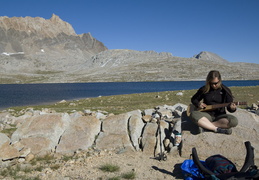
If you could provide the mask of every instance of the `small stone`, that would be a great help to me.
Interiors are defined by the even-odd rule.
[[[68,101],[65,100],[63,100],[59,102],[57,103],[66,103]]]
[[[169,147],[170,143],[170,138],[169,140],[168,138],[164,140],[164,145],[166,148]]]
[[[183,92],[179,92],[175,94],[178,96],[183,96]]]
[[[254,102],[251,107],[252,110],[258,110],[258,104],[257,106]]]
[[[32,148],[25,148],[21,150],[20,153],[20,157],[24,157],[23,158],[27,156],[29,153],[30,155],[31,149]]]
[[[31,153],[29,154],[25,157],[25,161],[28,162],[29,162],[34,159],[35,156]]]

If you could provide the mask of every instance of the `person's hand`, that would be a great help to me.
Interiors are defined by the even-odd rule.
[[[200,109],[203,109],[207,107],[208,106],[204,103],[200,103],[199,106]]]
[[[237,107],[235,103],[232,102],[230,105],[230,109],[234,111],[234,109],[235,111]]]

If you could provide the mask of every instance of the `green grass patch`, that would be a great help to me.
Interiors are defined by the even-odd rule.
[[[14,132],[14,130],[15,132],[17,128],[7,128],[9,129],[5,129],[0,132],[6,134],[10,139],[11,137],[11,136]]]
[[[135,172],[132,171],[127,173],[122,174],[122,176],[121,177],[125,179],[135,179],[136,177],[136,176]]]
[[[41,172],[44,168],[43,166],[38,166],[33,170]]]
[[[23,170],[25,173],[30,173],[34,170],[32,168],[28,168],[28,167]]]
[[[53,155],[47,154],[44,156],[40,156],[35,159],[37,161],[44,161],[48,163],[53,160],[55,160],[55,157]]]
[[[110,177],[112,178],[108,178],[108,180],[120,180],[122,178],[118,177]]]
[[[0,171],[0,176],[5,177],[12,177],[14,179],[27,179],[26,176],[22,175],[23,176],[19,175],[20,170],[21,171],[22,171],[25,173],[31,173],[32,169],[28,168],[26,168],[23,170],[21,170],[20,166],[18,165],[14,166],[9,166],[5,168],[2,168]]]
[[[62,157],[62,160],[66,162],[73,159],[73,156],[69,156],[65,155]]]
[[[120,167],[116,165],[108,164],[104,164],[106,165],[102,165],[99,169],[105,172],[115,172],[119,171]]]
[[[70,113],[74,111],[82,111],[88,109],[95,111],[99,110],[104,111],[111,113],[118,114],[128,112],[134,110],[141,109],[139,110],[149,109],[159,105],[173,105],[177,103],[181,103],[187,105],[191,103],[191,97],[196,93],[197,89],[193,89],[195,90],[169,91],[149,93],[129,94],[125,95],[105,96],[93,98],[87,98],[78,100],[68,101],[64,103],[58,103],[46,105],[30,106],[31,107],[36,110],[40,110],[44,108],[54,109],[57,112],[65,112]],[[249,87],[230,87],[232,92],[235,97],[234,101],[246,101],[249,106],[253,103],[258,103],[259,99],[259,86],[251,86]],[[29,108],[28,106],[24,107],[13,107],[13,115],[18,114],[23,109]],[[176,94],[181,91],[184,94],[181,96]]]
[[[51,165],[50,167],[52,170],[56,170],[60,168],[60,165],[58,164],[53,164],[55,165]]]

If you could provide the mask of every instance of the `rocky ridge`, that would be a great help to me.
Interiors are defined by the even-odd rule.
[[[80,66],[84,60],[89,58],[98,53],[107,49],[101,42],[97,40],[89,33],[78,35],[75,32],[72,26],[68,23],[60,19],[57,15],[53,14],[51,18],[48,20],[38,17],[33,18],[31,17],[15,17],[11,18],[5,17],[0,17],[0,60],[1,74],[4,78],[9,75],[14,76],[24,76],[30,80],[33,76],[37,77],[45,74],[61,74],[69,70],[70,71],[74,70],[75,64]]]
[[[103,43],[97,40],[89,33],[77,35],[72,27],[69,23],[62,20],[54,13],[50,19],[46,19],[38,17],[0,17],[0,71],[1,79],[0,83],[54,83],[77,82],[92,82],[135,81],[164,81],[187,80],[203,80],[209,70],[216,69],[221,70],[225,80],[248,80],[259,79],[259,64],[249,63],[231,63],[214,53],[204,51],[190,58],[175,57],[171,53],[163,52],[159,53],[152,51],[140,51],[121,49],[108,50]]]
[[[51,18],[48,20],[43,19],[45,18],[38,17],[32,18],[34,17],[24,17],[26,18],[20,17],[15,17],[9,18],[5,16],[1,17],[0,18],[0,25],[4,31],[9,32],[8,30],[10,30],[18,32],[23,32],[25,37],[30,35],[32,34],[36,34],[40,37],[47,37],[52,38],[56,37],[59,33],[64,33],[68,35],[76,36],[76,34],[72,26],[68,23],[60,19],[57,15],[53,14]],[[19,50],[13,48],[9,50]],[[27,32],[27,34],[24,33]],[[12,36],[7,36],[10,37]]]
[[[244,80],[259,79],[259,64],[239,63],[233,63],[227,62],[218,56],[214,56],[214,53],[206,52],[200,53],[199,58],[186,58],[176,57],[169,53],[159,53],[152,51],[146,51],[142,52],[131,50],[106,50],[92,57],[93,67],[96,67],[92,70],[85,70],[81,67],[77,81],[84,81],[82,80],[94,81],[159,81],[204,80],[205,77],[209,70],[215,69],[220,70],[224,80]],[[207,57],[209,54],[210,60],[202,57]],[[66,79],[70,79],[68,75]]]

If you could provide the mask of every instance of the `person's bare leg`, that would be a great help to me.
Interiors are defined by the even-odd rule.
[[[213,131],[216,133],[228,134],[228,135],[232,134],[232,132],[231,128],[228,127],[228,120],[225,118],[220,119],[218,123],[218,120],[216,124],[216,122],[210,122],[207,118],[203,117],[198,121],[198,126],[199,126],[205,129]],[[220,127],[216,126],[219,125]],[[228,128],[223,128],[226,127]]]
[[[198,124],[198,126],[202,127],[202,128],[216,132],[217,128],[217,126],[216,126],[205,117],[201,117],[203,118],[199,119]]]

